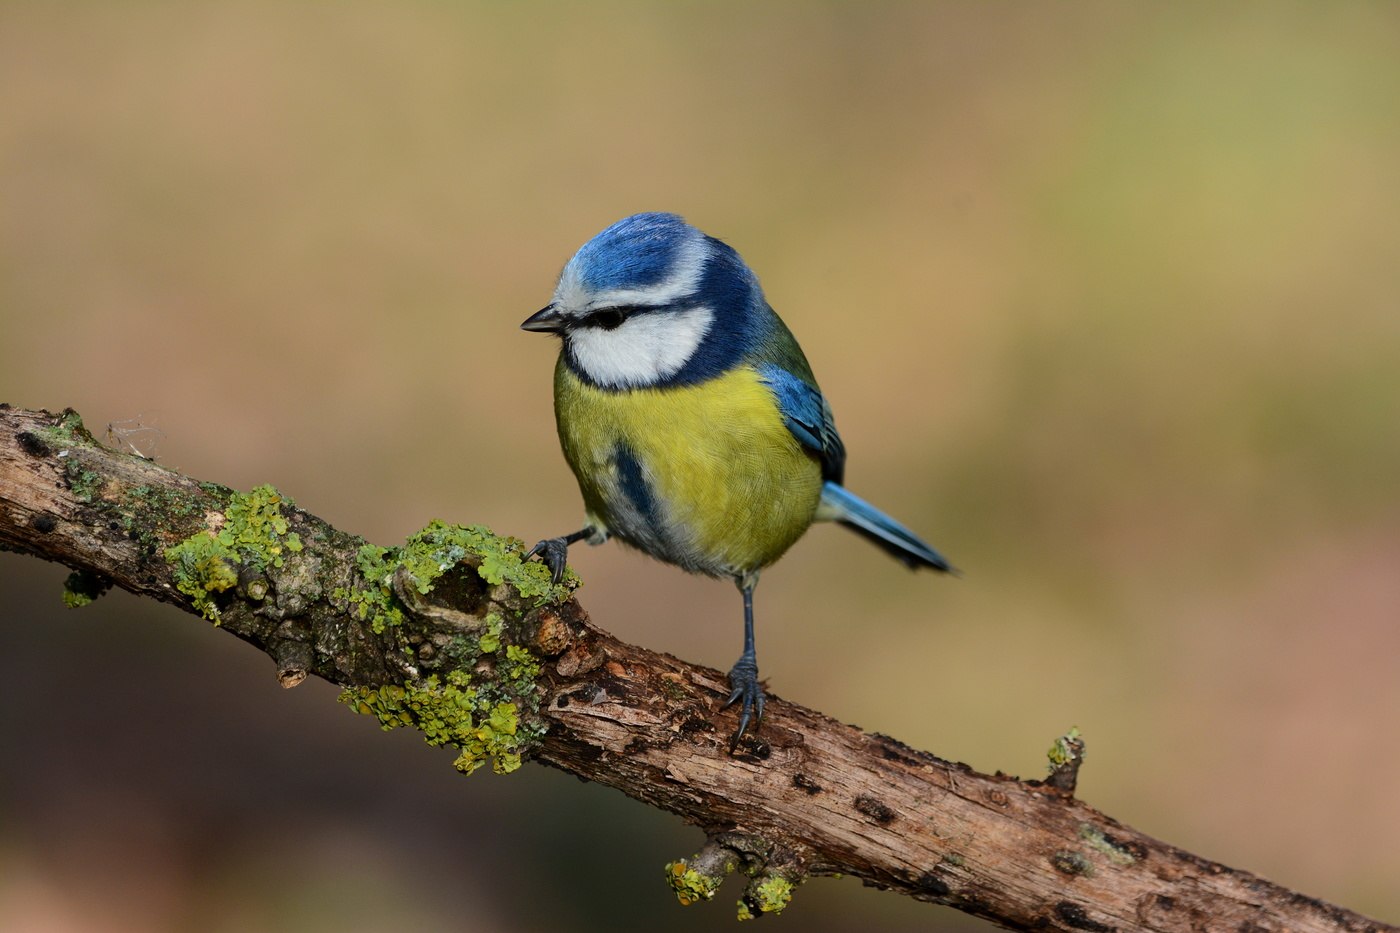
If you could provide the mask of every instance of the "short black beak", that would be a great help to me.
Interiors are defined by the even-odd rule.
[[[549,305],[529,317],[519,326],[526,331],[546,333],[560,333],[564,328],[564,316],[554,309],[554,305]]]

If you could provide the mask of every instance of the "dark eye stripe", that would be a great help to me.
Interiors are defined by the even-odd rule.
[[[619,326],[638,309],[631,307],[622,306],[599,309],[588,314],[583,320],[584,326],[598,327],[605,330],[613,330]]]

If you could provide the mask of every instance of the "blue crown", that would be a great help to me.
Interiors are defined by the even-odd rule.
[[[584,244],[566,266],[566,271],[572,270],[578,282],[591,291],[654,285],[664,280],[674,264],[681,247],[703,235],[676,214],[651,212],[632,215],[613,224]]]

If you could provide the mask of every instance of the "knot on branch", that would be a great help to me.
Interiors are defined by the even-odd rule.
[[[457,526],[434,521],[396,549],[363,544],[357,558],[358,579],[342,593],[346,603],[364,617],[397,659],[401,683],[350,687],[341,700],[359,712],[375,716],[386,730],[406,725],[420,729],[429,745],[450,745],[461,751],[454,765],[469,774],[489,761],[498,773],[513,772],[536,747],[548,727],[541,713],[543,659],[563,653],[576,641],[577,633],[556,609],[570,596],[568,587],[554,585],[543,567],[521,561],[523,542],[498,536],[479,526]]]

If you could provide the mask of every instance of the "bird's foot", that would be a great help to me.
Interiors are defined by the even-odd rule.
[[[737,702],[741,703],[738,728],[731,740],[730,751],[734,751],[751,723],[757,728],[762,719],[765,699],[765,694],[758,680],[756,658],[751,654],[744,654],[732,668],[728,676],[732,692],[722,708],[727,707]]]
[[[557,586],[562,582],[565,573],[569,540],[563,536],[539,541],[524,556],[521,560],[526,561],[538,554],[541,560],[550,570],[553,584]]]

